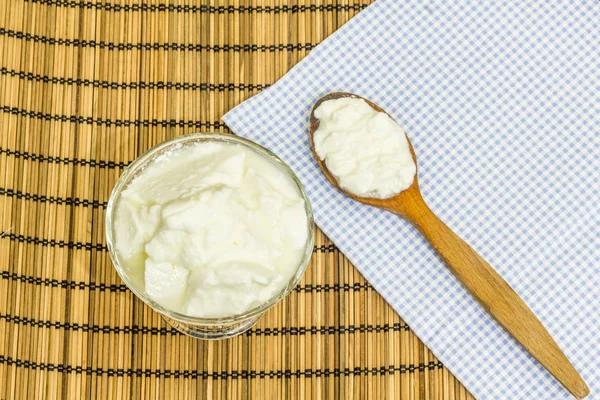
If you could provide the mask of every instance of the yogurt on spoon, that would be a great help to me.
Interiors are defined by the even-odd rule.
[[[313,114],[319,121],[319,128],[313,133],[315,151],[342,188],[360,197],[389,198],[408,188],[413,182],[416,171],[416,166],[411,154],[409,145],[403,128],[385,113],[376,111],[360,98],[343,97],[322,102]]]

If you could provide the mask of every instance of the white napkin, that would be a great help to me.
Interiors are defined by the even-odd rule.
[[[516,290],[539,317],[589,385],[592,398],[600,398],[600,3],[596,1],[426,2],[379,0],[329,37],[276,84],[227,113],[223,119],[236,134],[258,142],[278,154],[299,175],[313,203],[316,222],[443,363],[478,399],[567,399],[572,397],[475,302],[411,225],[395,216],[354,202],[337,192],[323,176],[311,155],[308,139],[309,110],[320,96],[333,91],[348,91],[367,97],[387,110],[406,130],[417,152],[421,190],[428,204],[452,229],[474,247]]]

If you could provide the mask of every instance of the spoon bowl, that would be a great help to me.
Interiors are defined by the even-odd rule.
[[[320,159],[316,152],[314,142],[314,134],[320,126],[320,121],[315,116],[315,110],[325,101],[343,98],[356,98],[364,100],[370,107],[379,112],[384,113],[393,119],[387,112],[369,100],[353,94],[344,92],[334,92],[324,96],[317,101],[311,110],[310,119],[310,137],[311,147],[316,160],[319,166],[329,181],[339,190],[349,197],[359,202],[372,206],[385,209],[388,211],[405,216],[404,205],[409,204],[414,196],[420,196],[420,191],[418,183],[418,166],[415,151],[407,135],[406,137],[413,160],[417,168],[412,184],[408,188],[393,196],[388,198],[366,197],[358,196],[348,191],[339,185],[335,177],[329,170],[324,160]]]
[[[543,325],[525,303],[503,278],[480,256],[465,242],[441,221],[429,208],[423,199],[418,185],[418,166],[415,151],[408,137],[407,139],[412,157],[417,169],[413,182],[408,188],[393,196],[384,199],[358,196],[342,188],[327,167],[325,160],[321,160],[315,149],[314,136],[320,125],[320,121],[315,116],[315,111],[323,102],[343,98],[360,98],[376,111],[384,113],[393,118],[380,107],[365,98],[349,93],[335,92],[318,99],[310,114],[310,140],[314,156],[327,179],[339,190],[349,197],[364,204],[386,210],[402,217],[414,225],[429,242],[453,273],[482,306],[545,368],[571,393],[580,400],[590,393],[586,384]]]

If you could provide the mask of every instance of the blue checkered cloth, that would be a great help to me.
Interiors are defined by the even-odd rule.
[[[539,317],[589,385],[594,399],[600,397],[600,2],[596,1],[563,1],[455,2],[379,0],[330,36],[276,84],[228,112],[222,119],[237,134],[257,142],[277,153],[298,174],[312,201],[316,223],[331,239],[442,362],[479,399],[570,399],[570,395],[474,301],[416,230],[397,216],[357,203],[343,196],[325,179],[312,156],[308,139],[309,113],[317,98],[334,91],[348,91],[367,97],[387,110],[406,130],[417,153],[421,190],[432,210],[475,249],[507,280]]]

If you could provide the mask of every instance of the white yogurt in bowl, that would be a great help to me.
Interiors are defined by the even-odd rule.
[[[259,315],[290,291],[301,277],[312,253],[314,232],[310,205],[301,185],[290,169],[273,155],[257,145],[234,136],[199,134],[176,139],[159,146],[137,160],[125,173],[112,196],[107,214],[107,236],[114,264],[125,281],[139,297],[165,316],[173,326],[197,337],[227,337],[240,332],[239,323],[245,321],[244,330],[253,324]]]

